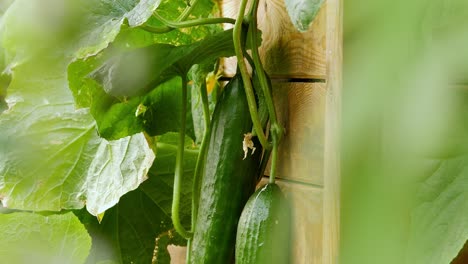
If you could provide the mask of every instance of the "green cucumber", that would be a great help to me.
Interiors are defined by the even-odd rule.
[[[237,73],[223,90],[213,112],[211,124],[211,135],[206,159],[204,175],[202,180],[198,213],[193,237],[189,263],[196,264],[227,264],[233,262],[237,224],[243,208],[250,196],[255,190],[260,162],[260,155],[262,151],[260,144],[256,141],[255,145],[257,149],[253,155],[249,153],[244,160],[243,143],[244,135],[252,130],[252,124],[242,80],[241,75]]]
[[[256,191],[248,201],[243,211],[238,224],[235,254],[236,264],[287,264],[291,263],[290,256],[290,222],[290,207],[280,188],[275,184],[267,184]]]

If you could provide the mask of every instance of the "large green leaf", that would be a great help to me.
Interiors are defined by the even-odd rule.
[[[121,1],[93,0],[76,1],[68,0],[16,0],[5,13],[4,22],[1,28],[3,43],[8,55],[9,63],[16,63],[21,62],[39,54],[55,54],[71,58],[82,58],[97,53],[113,41],[118,33],[123,22],[127,20],[131,27],[143,24],[149,18],[160,3],[160,0],[125,0]]]
[[[142,48],[123,52],[119,50],[113,54],[100,66],[89,75],[101,83],[106,93],[116,96],[134,96],[144,94],[154,88],[159,84],[177,75],[182,76],[187,74],[190,68],[194,65],[212,61],[217,58],[233,56],[235,54],[232,39],[232,30],[228,30],[205,38],[202,40],[189,45],[177,46],[166,44],[156,44]]]
[[[116,263],[150,263],[155,254],[158,259],[158,263],[169,263],[168,254],[166,247],[169,244],[184,245],[185,240],[178,236],[173,229],[171,217],[172,191],[177,145],[177,133],[169,133],[157,138],[156,149],[157,157],[150,171],[149,179],[142,184],[139,188],[123,196],[118,204],[107,211],[100,225],[96,218],[83,211],[77,212],[81,220],[89,230],[93,239],[93,247],[87,263],[97,263],[101,261],[112,261]],[[185,226],[189,229],[191,198],[192,178],[198,152],[192,149],[186,149],[184,161],[184,170],[181,203],[181,218]],[[187,138],[186,145],[190,146],[191,140]]]
[[[295,28],[302,32],[308,31],[309,26],[315,18],[321,7],[324,1],[325,0],[285,0],[287,10],[290,18]]]
[[[432,174],[421,183],[418,193],[418,199],[420,202],[413,212],[411,218],[411,230],[409,242],[408,257],[407,263],[420,263],[429,264],[450,263],[461,249],[468,237],[468,156],[467,155],[444,160],[439,160],[430,162],[432,169]]]
[[[87,109],[75,110],[73,98],[68,89],[65,74],[66,65],[52,62],[46,64],[49,68],[39,68],[33,63],[16,68],[7,99],[10,108],[0,116],[0,130],[3,134],[0,138],[0,197],[4,207],[26,210],[50,210],[55,211],[72,208],[81,208],[86,204],[87,208],[92,214],[96,215],[115,205],[123,194],[138,187],[145,179],[154,158],[154,154],[141,133],[115,141],[108,141],[99,137],[95,129],[95,122]]]
[[[144,131],[153,136],[163,134],[167,132],[178,132],[180,125],[181,105],[182,95],[181,82],[180,78],[173,78],[163,83],[146,95],[134,97],[128,100],[123,100],[107,95],[96,81],[82,77],[91,64],[82,61],[78,61],[71,64],[69,68],[70,77],[69,82],[73,93],[79,106],[91,107],[91,113],[96,120],[100,136],[109,139],[117,139],[138,133]],[[189,110],[187,114],[188,130],[188,135],[192,134],[192,122],[191,113]],[[190,95],[187,101],[190,102]]]
[[[146,47],[124,52],[119,48],[117,53],[111,49],[97,56],[73,62],[68,69],[70,87],[79,107],[91,107],[91,112],[97,122],[100,135],[108,139],[116,139],[137,133],[144,129],[152,135],[158,135],[179,129],[181,90],[181,81],[173,77],[187,74],[192,65],[207,62],[212,62],[219,57],[233,55],[232,31],[225,31],[189,45],[179,46],[164,44],[156,44]],[[128,100],[125,96],[135,95]],[[193,134],[190,126],[189,136]],[[191,119],[189,114],[189,124],[192,124]],[[89,77],[97,78],[97,81]]]
[[[8,86],[11,79],[9,75],[2,69],[5,69],[6,65],[5,60],[5,52],[2,44],[1,37],[0,38],[0,113],[7,109],[7,105],[5,101],[6,94],[6,90]],[[4,1],[0,2],[0,26],[2,23],[3,19],[3,15],[6,9],[8,8],[12,1],[8,0],[9,1]]]
[[[68,213],[60,215],[55,215],[43,216],[38,214],[21,212],[7,214],[0,214],[0,258],[3,263],[19,264],[24,263],[37,263],[41,264],[50,263],[59,263],[80,264],[84,262],[88,256],[91,245],[91,239],[84,227],[73,213]]]
[[[210,117],[216,104],[218,92],[220,88],[217,74],[214,70],[212,65],[208,64],[203,64],[201,65],[195,65],[191,70],[192,79],[191,92],[191,108],[195,140],[197,144],[201,144],[202,139],[205,132],[205,124],[203,110],[203,104],[201,96],[201,89],[207,90],[208,95],[209,113]]]
[[[465,122],[468,115],[468,92],[461,90],[452,93],[455,99],[451,101],[452,113],[452,124],[446,138],[438,149],[429,153],[433,158],[424,160],[422,167],[423,172],[417,184],[416,203],[411,213],[410,233],[409,237],[407,263],[419,264],[420,263],[429,264],[450,263],[462,248],[468,238],[468,127]],[[437,101],[441,101],[440,96]]]

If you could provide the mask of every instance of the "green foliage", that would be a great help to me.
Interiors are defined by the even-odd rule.
[[[193,65],[209,62],[213,62],[217,57],[228,57],[234,55],[234,51],[231,39],[232,37],[232,31],[228,30],[205,38],[202,40],[189,45],[177,46],[166,44],[155,44],[143,48],[127,51],[118,51],[112,54],[96,69],[89,75],[101,84],[106,93],[115,96],[133,96],[143,94],[167,80],[175,76],[185,76]]]
[[[17,67],[13,81],[9,88],[8,102],[11,106],[9,110],[0,116],[0,130],[7,141],[3,142],[0,151],[0,191],[4,205],[13,208],[25,210],[55,210],[80,208],[85,205],[92,214],[96,215],[113,206],[123,194],[138,187],[145,178],[154,158],[154,154],[147,144],[144,136],[140,134],[110,142],[99,137],[95,130],[95,122],[87,109],[75,110],[73,98],[68,90],[65,75],[57,69],[45,69],[41,71],[24,67]]]
[[[207,26],[201,26],[186,28],[182,30],[176,30],[163,34],[154,35],[155,43],[165,43],[175,45],[185,45],[201,40],[206,36],[213,34],[222,30],[221,25],[211,25]],[[177,18],[181,11],[187,4],[187,0],[164,0],[158,8],[157,11],[161,16],[167,19],[174,20]],[[188,18],[191,19],[213,17],[217,10],[213,0],[198,0],[195,8]],[[148,25],[161,25],[163,24],[152,16],[147,22]]]
[[[186,76],[191,67],[196,64],[213,63],[216,58],[224,56],[230,56],[234,54],[231,38],[233,31],[224,31],[189,45],[181,46],[176,46],[165,44],[157,44],[125,52],[108,51],[111,55],[106,54],[84,60],[79,60],[71,64],[68,69],[70,85],[76,101],[80,107],[91,107],[91,112],[96,120],[101,136],[108,139],[116,139],[134,134],[145,130],[152,135],[158,135],[168,132],[178,131],[179,125],[176,120],[180,114],[181,81],[173,77],[180,76]],[[139,107],[147,110],[143,113],[136,114]],[[122,99],[121,96],[134,96],[128,99]]]
[[[185,240],[178,236],[173,230],[171,218],[172,189],[177,145],[177,134],[169,133],[155,139],[159,143],[155,144],[157,156],[149,173],[149,179],[140,185],[138,189],[128,193],[121,198],[118,204],[106,211],[101,224],[96,218],[83,210],[76,212],[91,234],[93,241],[93,247],[87,263],[96,263],[100,261],[112,261],[116,263],[151,263],[156,246],[158,246],[157,259],[163,263],[169,263],[166,248],[168,244],[185,245]],[[183,178],[181,208],[183,213],[181,218],[185,225],[189,225],[190,221],[191,191],[192,176],[194,171],[198,152],[194,149],[186,149],[184,164],[185,169]],[[187,138],[187,143],[192,141]]]
[[[411,218],[408,255],[407,258],[408,263],[448,263],[458,254],[468,237],[468,213],[468,155],[442,160],[430,160],[428,166],[431,172],[424,180],[421,184],[418,190],[418,204],[412,212]]]
[[[50,56],[54,48],[56,54],[70,59],[86,57],[97,53],[114,40],[119,31],[122,24],[126,21],[133,27],[141,25],[149,18],[160,3],[160,0],[150,0],[140,1],[136,0],[112,1],[91,0],[79,1],[43,0],[15,0],[4,15],[4,22],[2,26],[2,37],[4,46],[8,54],[9,62],[16,63],[21,63],[33,56],[41,55]]]
[[[408,263],[449,263],[459,252],[468,238],[468,181],[468,128],[464,122],[468,116],[468,91],[456,91],[453,95],[452,107],[454,112],[451,117],[453,124],[442,147],[436,152],[431,153],[432,157],[424,159],[421,163],[422,171],[416,189],[416,202],[411,214],[408,254],[406,258]]]
[[[84,262],[88,254],[91,247],[91,239],[86,230],[75,215],[71,213],[44,216],[39,214],[20,212],[6,214],[0,214],[0,258],[2,262],[15,264],[28,263],[62,263],[79,264]]]
[[[171,73],[147,93],[131,98],[114,97],[106,93],[101,84],[92,78],[92,73],[107,59],[141,49],[167,47],[175,52],[174,57],[164,55],[156,66],[165,69],[183,68],[186,74],[194,63],[213,61],[219,56],[231,54],[229,32],[222,34],[226,43],[215,42],[204,51],[202,45],[211,44],[201,40],[221,30],[219,26],[203,26],[161,34],[152,34],[138,27],[148,20],[153,21],[152,12],[161,5],[161,12],[177,13],[186,6],[186,1],[106,1],[102,0],[70,1],[16,1],[1,2],[0,31],[0,161],[0,197],[2,204],[9,209],[48,211],[52,218],[57,211],[57,228],[68,223],[58,212],[65,209],[83,209],[76,212],[93,236],[93,247],[88,263],[150,263],[155,249],[155,238],[161,237],[159,256],[161,263],[169,263],[166,244],[184,244],[179,236],[164,237],[173,227],[170,219],[176,135],[163,133],[179,130],[181,80]],[[197,149],[187,149],[184,162],[185,168],[182,190],[181,215],[183,224],[188,225],[190,220],[191,194],[191,179],[198,153]],[[203,0],[198,3],[190,18],[208,17],[215,8],[213,1]],[[76,254],[66,253],[68,263],[83,263],[88,253],[77,246]],[[42,252],[45,258],[60,254],[60,249],[50,247]],[[21,247],[15,242],[9,247],[2,247],[16,254]],[[193,125],[188,124],[188,136],[194,138]],[[89,242],[78,241],[82,248],[89,247]],[[23,217],[16,219],[19,223],[28,223]],[[194,146],[193,140],[187,139],[187,146]],[[42,263],[52,263],[53,261],[34,259]],[[95,216],[104,217],[99,225]],[[186,115],[191,124],[191,112]],[[130,70],[135,73],[137,63]],[[155,139],[150,136],[165,134]]]

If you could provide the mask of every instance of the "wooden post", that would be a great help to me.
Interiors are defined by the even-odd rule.
[[[340,136],[341,106],[342,72],[342,53],[343,41],[342,37],[343,33],[342,25],[343,17],[343,4],[342,0],[327,0],[327,91],[325,129],[324,170],[324,208],[323,245],[323,264],[334,264],[339,262],[340,220],[340,153],[339,140]]]

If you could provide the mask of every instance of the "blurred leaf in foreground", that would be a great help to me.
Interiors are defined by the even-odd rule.
[[[22,263],[36,263],[40,264],[55,263],[80,264],[84,262],[89,253],[91,246],[91,239],[83,225],[79,221],[77,217],[71,213],[45,216],[33,213],[19,212],[7,214],[0,214],[0,258],[3,263],[21,264]]]
[[[393,263],[424,264],[428,263],[447,264],[456,256],[468,237],[467,198],[468,134],[466,128],[468,105],[466,98],[466,77],[468,73],[468,15],[468,2],[460,0],[442,1],[368,1],[354,0],[346,3],[344,27],[344,45],[343,129],[342,136],[343,147],[341,260],[343,264]]]

